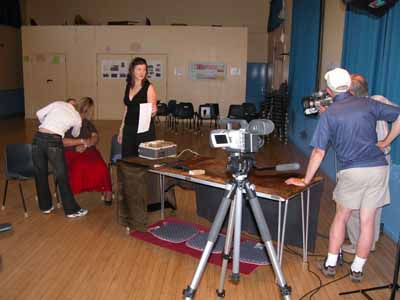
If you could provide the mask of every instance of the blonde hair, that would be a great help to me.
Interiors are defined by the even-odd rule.
[[[81,114],[82,118],[90,119],[92,116],[93,115],[94,101],[92,98],[88,97],[82,97],[78,102],[78,107],[77,109],[80,114]]]

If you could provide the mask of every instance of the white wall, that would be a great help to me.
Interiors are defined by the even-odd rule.
[[[29,24],[29,18],[35,19],[39,25],[51,25],[74,24],[74,17],[79,14],[92,25],[105,25],[108,21],[137,20],[143,24],[146,17],[150,19],[153,25],[169,25],[173,23],[185,23],[192,26],[209,26],[217,24],[230,27],[248,27],[248,43],[249,47],[248,62],[266,62],[268,53],[267,38],[267,25],[270,0],[217,0],[190,1],[172,0],[165,1],[155,0],[140,1],[124,0],[56,0],[22,0],[21,5],[25,24]]]
[[[49,54],[63,54],[66,58],[66,92],[65,97],[74,97],[79,98],[85,96],[98,98],[97,89],[97,65],[96,58],[97,54],[164,54],[168,55],[167,84],[167,97],[163,101],[170,99],[189,100],[193,103],[196,109],[199,104],[212,101],[219,102],[222,116],[226,116],[230,103],[242,103],[245,99],[247,56],[247,29],[242,27],[221,27],[133,26],[29,26],[22,29],[24,65],[25,105],[26,117],[33,117],[38,104],[46,95],[42,91],[38,91],[40,86],[46,86],[37,83],[38,74],[33,74],[32,64],[44,61],[44,57]],[[188,69],[190,63],[195,61],[216,62],[224,62],[227,67],[226,80],[193,80],[189,78]],[[231,76],[230,67],[240,68],[240,76]],[[110,101],[122,102],[123,89]],[[176,76],[174,71],[176,67],[181,67],[185,73],[181,76]],[[119,111],[121,107],[110,108],[110,115],[120,115],[113,110]],[[44,72],[44,68],[34,67],[36,73]],[[52,94],[57,95],[62,94],[49,90]],[[53,101],[58,99],[49,99]]]

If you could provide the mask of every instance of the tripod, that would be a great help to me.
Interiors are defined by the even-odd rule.
[[[385,285],[370,288],[339,293],[339,295],[345,295],[357,293],[361,293],[364,296],[369,300],[373,300],[373,298],[367,294],[367,292],[384,289],[391,289],[391,293],[390,300],[395,300],[395,296],[400,287],[398,283],[399,272],[400,264],[400,233],[399,235],[396,250],[396,259],[392,283]]]
[[[232,173],[233,178],[227,188],[209,233],[206,246],[202,254],[201,258],[190,285],[183,291],[184,300],[192,300],[200,281],[201,277],[204,272],[207,262],[229,209],[230,208],[222,265],[219,285],[216,291],[218,299],[223,299],[225,295],[224,284],[233,241],[232,281],[237,283],[240,279],[239,267],[240,249],[241,222],[242,212],[243,194],[245,193],[256,221],[261,237],[269,256],[280,290],[282,296],[284,300],[290,300],[291,289],[286,282],[280,266],[278,260],[271,238],[270,232],[255,192],[254,187],[247,178],[248,173],[254,165],[254,156],[250,154],[233,153],[229,157],[228,168]]]

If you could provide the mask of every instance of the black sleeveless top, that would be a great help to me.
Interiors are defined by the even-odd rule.
[[[140,107],[140,104],[148,102],[147,95],[148,90],[150,83],[149,81],[146,81],[143,85],[142,87],[132,99],[131,101],[129,98],[129,94],[130,88],[129,84],[127,84],[124,97],[124,104],[125,104],[127,108],[127,112],[125,117],[124,124],[126,126],[133,127],[137,128],[138,127]]]

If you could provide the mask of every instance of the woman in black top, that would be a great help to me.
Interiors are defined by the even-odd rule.
[[[125,109],[118,137],[118,141],[122,146],[122,157],[134,156],[138,156],[138,147],[140,143],[150,141],[155,139],[155,129],[153,120],[151,121],[149,130],[147,132],[137,133],[138,129],[140,106],[141,103],[152,103],[152,116],[156,115],[157,108],[157,104],[155,88],[147,79],[147,63],[145,59],[139,57],[135,57],[130,64],[124,98]]]

